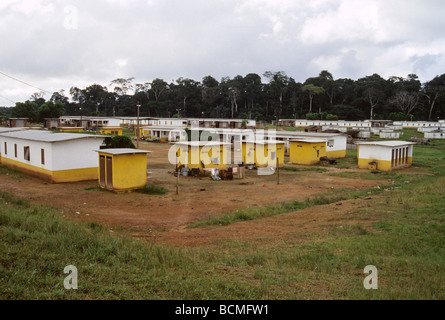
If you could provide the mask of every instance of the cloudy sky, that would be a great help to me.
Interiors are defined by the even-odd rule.
[[[405,77],[411,73],[417,74],[423,83],[445,72],[445,1],[441,0],[96,0],[0,0],[0,106],[13,106],[15,101],[24,101],[40,89],[48,92],[44,97],[49,100],[52,92],[64,89],[68,95],[70,86],[84,88],[95,83],[108,86],[113,79],[135,77],[133,83],[146,83],[158,77],[170,82],[182,77],[201,81],[204,76],[210,75],[218,79],[251,73],[262,75],[265,71],[283,71],[300,83],[326,69],[336,78],[356,79],[377,73],[386,78],[393,76]]]

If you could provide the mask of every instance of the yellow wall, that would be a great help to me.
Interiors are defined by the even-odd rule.
[[[100,162],[100,156],[111,157],[112,159],[112,176],[113,190],[118,191],[123,191],[135,189],[145,186],[147,182],[147,154],[129,154],[113,155],[99,152],[99,164]],[[96,172],[100,178],[100,168]],[[105,173],[106,169],[107,161],[105,161]],[[105,181],[107,178],[107,174],[105,174]],[[104,185],[107,185],[106,180]]]
[[[290,162],[297,164],[309,165],[318,163],[321,157],[327,156],[326,149],[326,142],[290,142]]]
[[[122,128],[115,128],[111,129],[110,127],[110,129],[106,128],[102,128],[100,131],[101,134],[113,134],[117,135],[122,136]]]
[[[371,159],[358,159],[358,165],[360,169],[369,169],[369,162],[376,162],[377,164],[377,168],[375,169],[382,171],[390,171],[401,168],[411,166],[412,162],[412,157],[408,157],[407,160],[407,164],[405,165],[400,166],[392,167],[392,161],[388,161]]]
[[[265,167],[269,166],[272,167],[276,167],[276,158],[279,158],[279,167],[283,167],[284,163],[285,145],[280,143],[278,144],[259,144],[247,142],[242,142],[242,160],[245,165],[254,164],[259,167]],[[275,152],[275,156],[272,160],[272,153]]]
[[[341,158],[345,158],[347,154],[346,151],[347,150],[339,150],[335,151],[326,151],[326,156],[330,158],[340,159]]]
[[[242,162],[245,164],[255,164],[255,144],[253,143],[244,142],[243,144],[242,142]]]
[[[3,157],[2,160],[2,164],[9,167],[23,172],[29,175],[37,177],[49,182],[54,183],[74,182],[92,180],[97,180],[98,176],[97,167],[89,168],[66,170],[52,171],[20,162]]]
[[[213,168],[223,170],[227,170],[227,163],[223,163],[223,160],[226,155],[224,152],[225,146],[214,147],[194,146],[181,146],[178,153],[179,159],[179,165],[184,165],[191,169],[203,169],[201,162],[202,160],[204,163],[204,168]],[[219,158],[219,164],[213,163],[210,158]],[[184,150],[188,150],[188,156],[186,162]],[[215,151],[219,149],[219,153]]]
[[[62,132],[82,132],[84,131],[83,128],[79,127],[74,127],[70,128],[59,128],[59,131]]]

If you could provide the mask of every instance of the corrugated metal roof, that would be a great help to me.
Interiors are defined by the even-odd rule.
[[[34,141],[49,142],[57,142],[73,140],[81,139],[102,138],[106,138],[106,136],[100,135],[81,134],[69,133],[54,133],[46,131],[34,130],[28,130],[24,131],[21,131],[5,133],[0,133],[0,136],[19,139]]]

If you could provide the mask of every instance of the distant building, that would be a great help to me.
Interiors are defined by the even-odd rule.
[[[12,128],[21,127],[26,127],[28,124],[28,118],[9,118],[8,121],[8,126]]]

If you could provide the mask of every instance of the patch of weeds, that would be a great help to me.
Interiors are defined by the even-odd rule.
[[[135,192],[151,195],[163,195],[168,193],[168,191],[166,188],[159,186],[151,185],[147,185],[142,188],[135,190]]]
[[[307,171],[318,172],[327,172],[328,170],[324,168],[316,167],[294,167],[286,166],[282,168],[280,168],[280,170],[296,172],[303,172]]]
[[[86,191],[104,191],[104,189],[103,189],[98,186],[90,186],[92,187],[87,187],[83,189]]]

